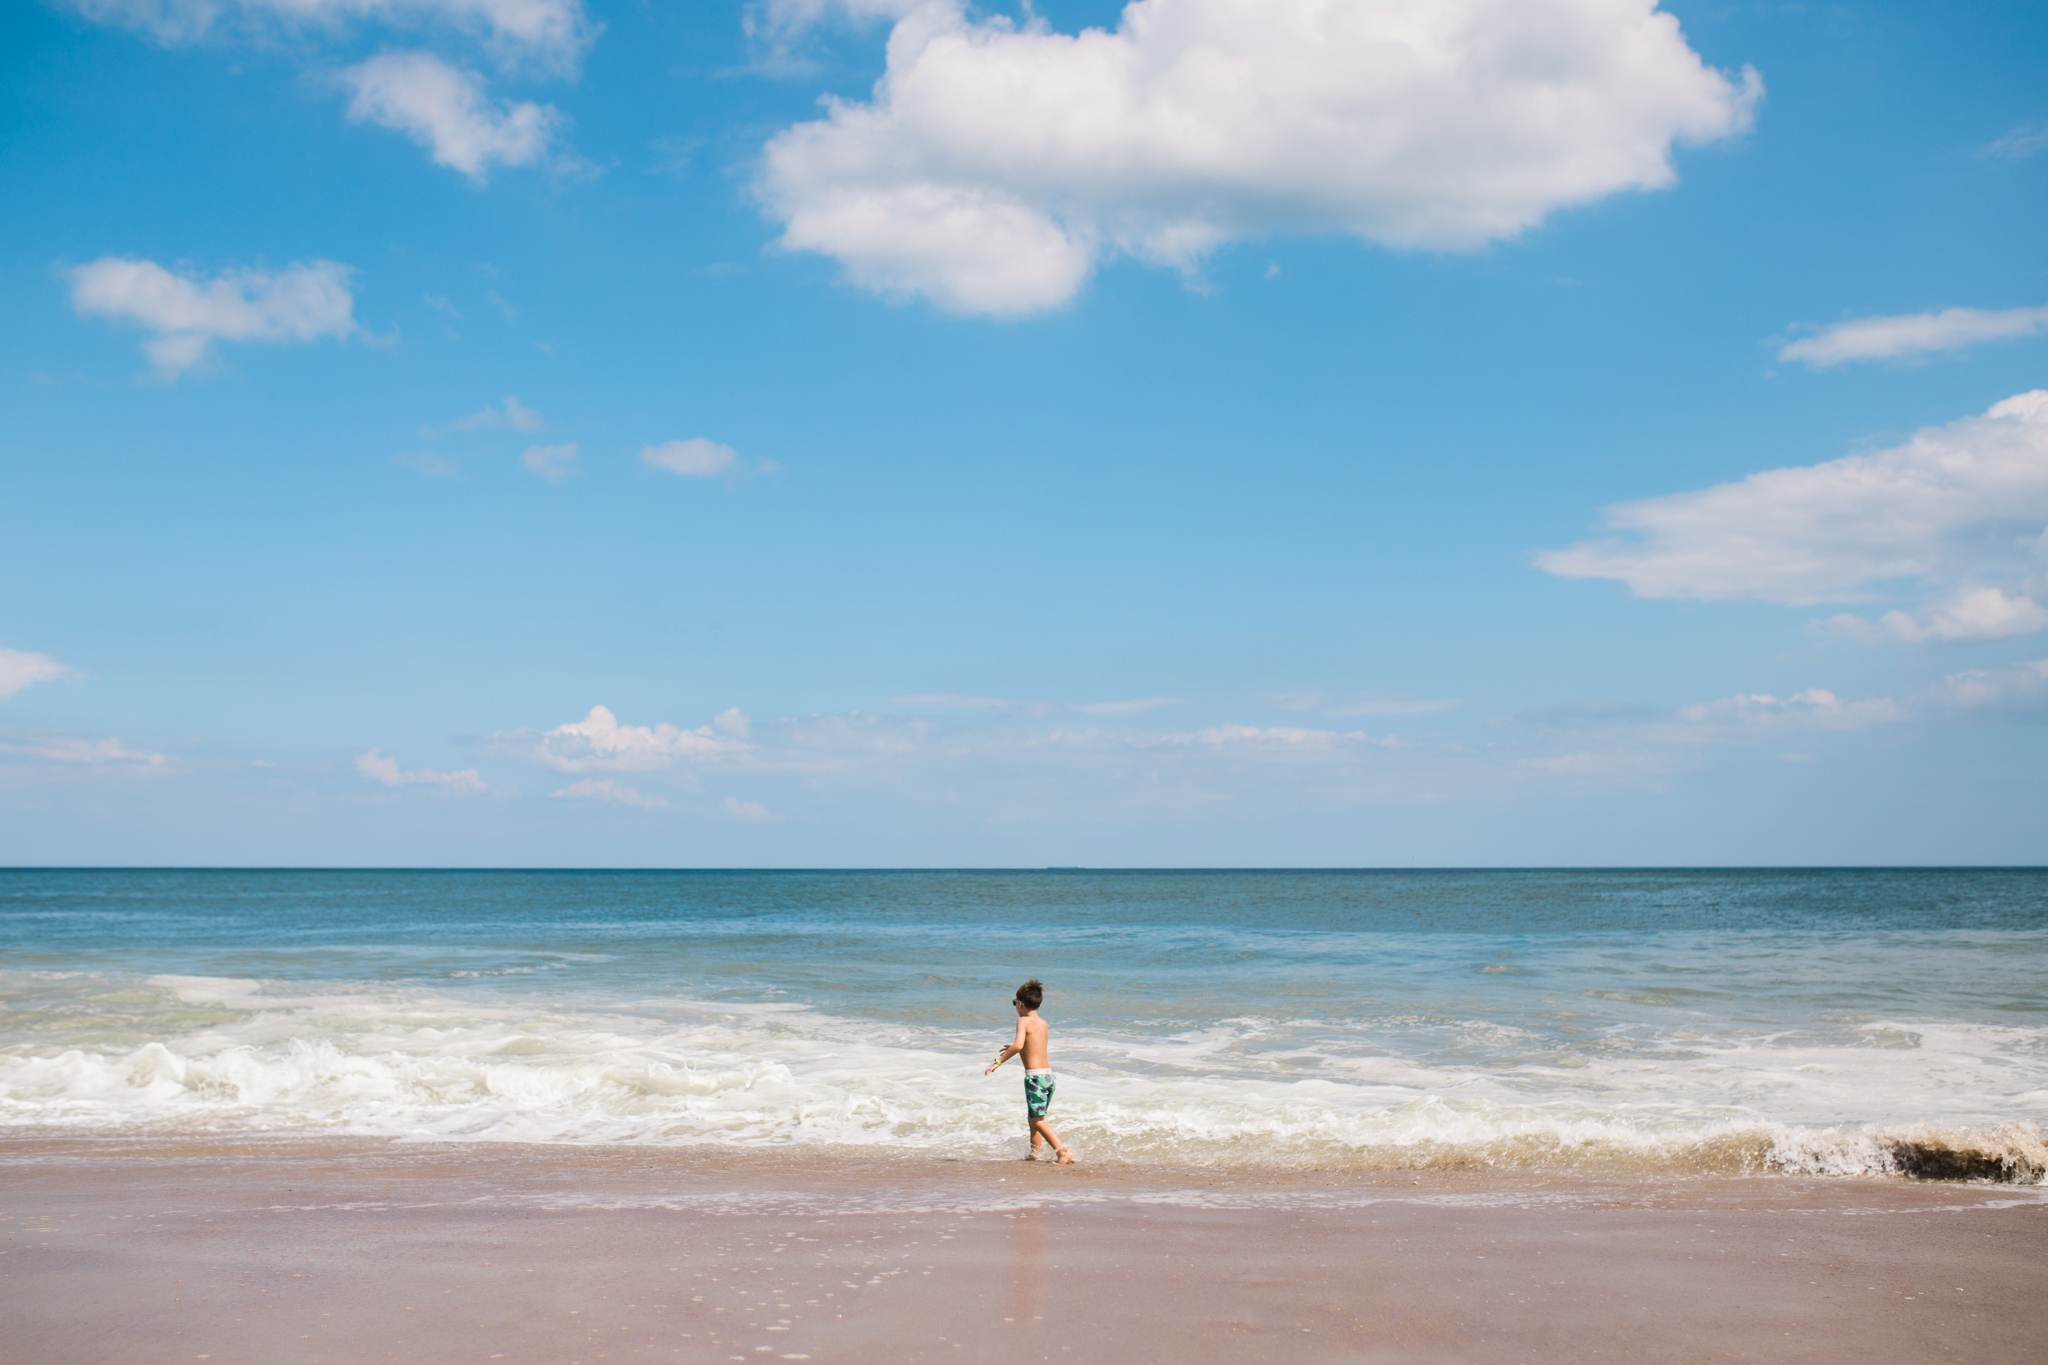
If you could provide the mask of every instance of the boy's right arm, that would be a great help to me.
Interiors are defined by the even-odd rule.
[[[1011,1057],[1019,1054],[1023,1051],[1026,1037],[1026,1025],[1021,1016],[1018,1021],[1015,1035],[1012,1043],[1000,1050],[995,1061],[985,1069],[984,1076],[990,1074],[998,1067],[1006,1063]]]

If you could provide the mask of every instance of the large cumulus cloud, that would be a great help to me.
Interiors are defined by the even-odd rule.
[[[1752,71],[1733,79],[1707,66],[1652,0],[1137,0],[1115,29],[1068,34],[969,15],[961,0],[927,0],[894,21],[884,74],[867,102],[828,101],[827,117],[790,128],[768,144],[759,190],[790,248],[834,256],[858,286],[924,296],[953,311],[1013,315],[1056,306],[1074,295],[1097,262],[1114,252],[1185,269],[1231,238],[1338,231],[1397,248],[1466,249],[1515,235],[1565,206],[1671,183],[1673,143],[1714,141],[1746,129],[1761,85]]]

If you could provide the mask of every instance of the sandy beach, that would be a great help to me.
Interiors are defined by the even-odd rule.
[[[135,1141],[13,1136],[0,1146],[0,1297],[7,1322],[0,1353],[8,1361],[551,1361],[1312,1361],[2033,1361],[2048,1348],[2048,1189],[1867,1179],[1594,1179],[1487,1173],[1243,1172],[892,1157],[851,1159],[605,1147],[421,1146],[362,1141]]]

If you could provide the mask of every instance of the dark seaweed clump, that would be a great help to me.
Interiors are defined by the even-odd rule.
[[[2041,1183],[2048,1170],[2048,1149],[2044,1149],[2040,1135],[2021,1125],[2011,1125],[1992,1134],[1897,1135],[1886,1140],[1891,1160],[1900,1173],[1916,1179],[2031,1184]]]

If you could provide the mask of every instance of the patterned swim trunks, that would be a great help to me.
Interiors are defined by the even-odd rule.
[[[1024,1079],[1027,1113],[1029,1117],[1042,1119],[1047,1115],[1054,1093],[1054,1073],[1049,1070],[1026,1070]]]

